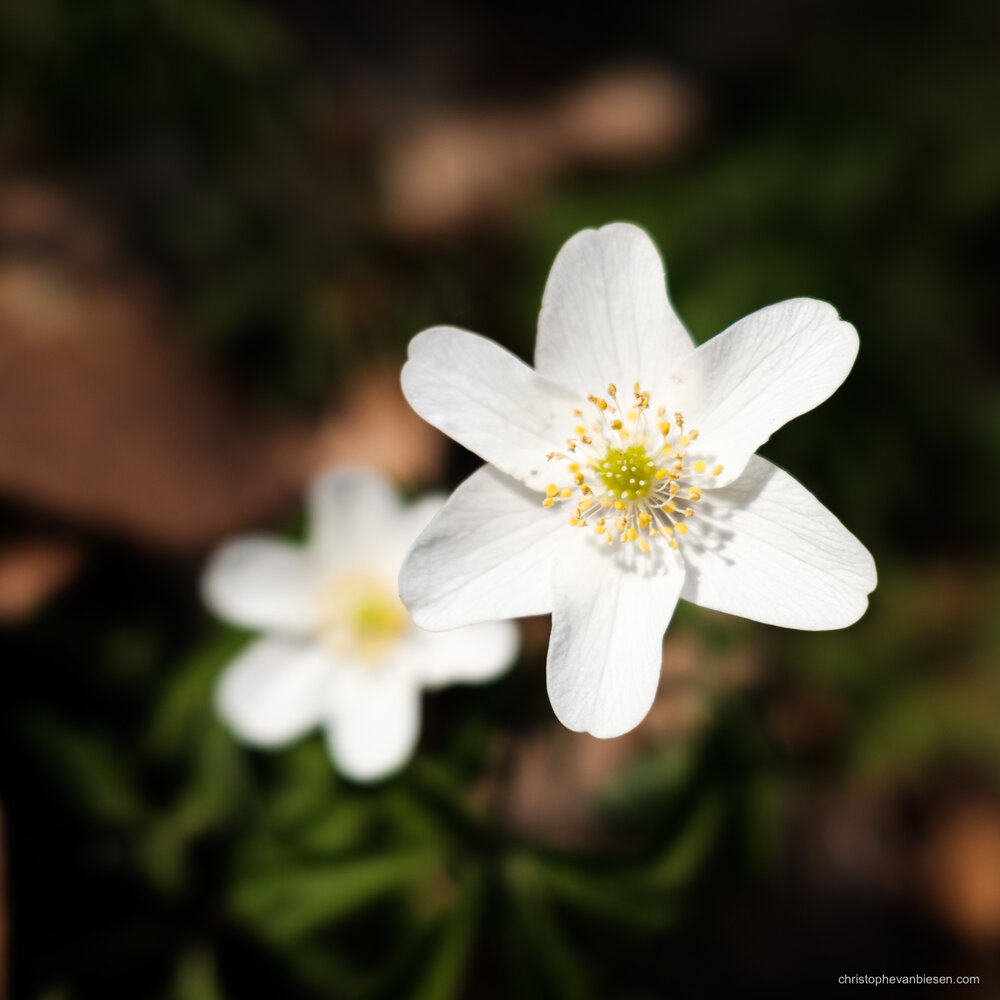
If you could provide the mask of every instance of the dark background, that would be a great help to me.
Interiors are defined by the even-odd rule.
[[[0,968],[17,1000],[437,997],[657,998],[720,990],[772,997],[833,995],[841,974],[980,975],[981,986],[920,987],[936,996],[1000,996],[1000,580],[998,536],[1000,253],[1000,16],[992,3],[642,3],[623,6],[261,3],[244,0],[39,0],[0,3],[0,776],[7,894]],[[529,358],[545,274],[559,246],[578,229],[620,219],[645,226],[664,254],[673,300],[699,341],[760,306],[795,295],[827,299],[860,330],[861,356],[831,401],[780,431],[763,451],[817,494],[874,553],[880,581],[865,619],[842,633],[793,633],[682,606],[668,632],[660,694],[649,718],[631,735],[606,743],[560,729],[544,697],[545,620],[525,621],[523,660],[497,685],[428,695],[420,752],[398,778],[364,789],[338,779],[317,737],[270,756],[241,749],[211,716],[213,679],[247,637],[213,623],[197,601],[198,570],[214,543],[246,527],[300,532],[300,491],[319,469],[348,460],[374,463],[410,491],[453,486],[477,463],[410,415],[396,382],[408,338],[429,324],[450,323],[485,333]]]

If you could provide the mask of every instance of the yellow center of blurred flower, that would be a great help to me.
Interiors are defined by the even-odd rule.
[[[571,500],[575,507],[568,523],[573,527],[588,526],[606,542],[633,543],[643,554],[651,551],[650,540],[661,540],[674,550],[679,548],[678,538],[688,533],[686,520],[694,516],[704,487],[722,472],[722,465],[709,466],[704,459],[689,456],[700,433],[696,429],[685,431],[683,414],[673,413],[673,421],[667,420],[665,406],[651,413],[651,396],[635,382],[631,407],[620,405],[615,384],[607,386],[610,400],[592,395],[587,397],[596,412],[588,424],[582,410],[575,410],[575,435],[567,440],[566,451],[549,453],[548,459],[565,462],[567,479],[549,484],[542,505],[548,507]]]
[[[409,625],[410,616],[395,590],[381,578],[361,571],[336,575],[321,589],[319,597],[320,607],[318,626],[319,637],[326,646],[339,655],[351,657],[371,666],[376,665]]]

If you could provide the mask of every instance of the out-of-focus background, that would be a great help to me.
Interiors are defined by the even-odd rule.
[[[0,971],[16,1000],[532,997],[615,1000],[697,995],[709,986],[751,996],[826,996],[844,974],[981,976],[978,996],[1000,996],[1000,482],[1000,214],[1000,16],[992,3],[819,2],[602,5],[334,4],[237,0],[16,0],[0,4],[0,791],[4,833]],[[861,356],[846,383],[824,406],[781,430],[763,451],[813,490],[875,554],[881,580],[866,618],[841,633],[791,633],[682,605],[667,636],[660,693],[650,717],[629,736],[603,742],[559,728],[544,696],[545,619],[524,621],[522,660],[500,683],[429,694],[419,753],[397,778],[365,788],[337,778],[318,735],[275,754],[246,751],[212,717],[214,678],[248,636],[214,622],[197,600],[198,570],[217,541],[246,528],[300,532],[302,488],[318,470],[346,461],[374,463],[410,492],[454,486],[477,462],[411,416],[397,389],[408,338],[436,322],[476,329],[530,358],[543,283],[557,248],[578,229],[620,219],[644,225],[664,253],[674,303],[699,340],[769,302],[800,295],[830,300],[861,332]]]

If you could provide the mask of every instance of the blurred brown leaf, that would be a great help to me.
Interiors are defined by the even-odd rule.
[[[1000,805],[992,800],[958,802],[936,821],[922,852],[921,872],[925,894],[935,912],[967,944],[977,947],[1000,945]]]
[[[405,236],[433,236],[459,230],[523,205],[561,174],[580,164],[617,165],[641,162],[675,153],[684,147],[701,123],[702,101],[691,85],[662,70],[624,67],[597,75],[551,99],[531,106],[466,110],[428,110],[419,118],[395,127],[383,153],[381,176],[384,221],[390,230]]]
[[[329,411],[310,433],[305,458],[305,479],[310,478],[329,466],[352,463],[373,465],[394,479],[411,485],[434,480],[440,473],[444,463],[447,440],[441,433],[417,416],[401,394],[398,369],[379,368],[371,370],[347,385]]]
[[[364,371],[342,391],[329,414],[314,424],[264,421],[239,407],[184,347],[156,291],[149,282],[116,262],[112,236],[74,210],[71,197],[57,191],[7,184],[0,205],[0,285],[0,492],[78,522],[130,535],[148,544],[196,550],[237,529],[269,519],[296,500],[307,480],[326,464],[360,460],[406,480],[433,478],[444,451],[440,438],[416,417],[402,399],[396,372]]]
[[[75,576],[83,560],[83,549],[72,542],[52,539],[22,539],[0,546],[0,622],[13,623],[27,619],[41,608],[45,602]]]

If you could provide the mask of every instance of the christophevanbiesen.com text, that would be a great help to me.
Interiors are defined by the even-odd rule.
[[[851,975],[841,975],[838,980],[838,984],[847,985],[952,985],[956,984],[975,985],[980,984],[980,976],[923,975],[918,973],[906,975],[867,974]]]

